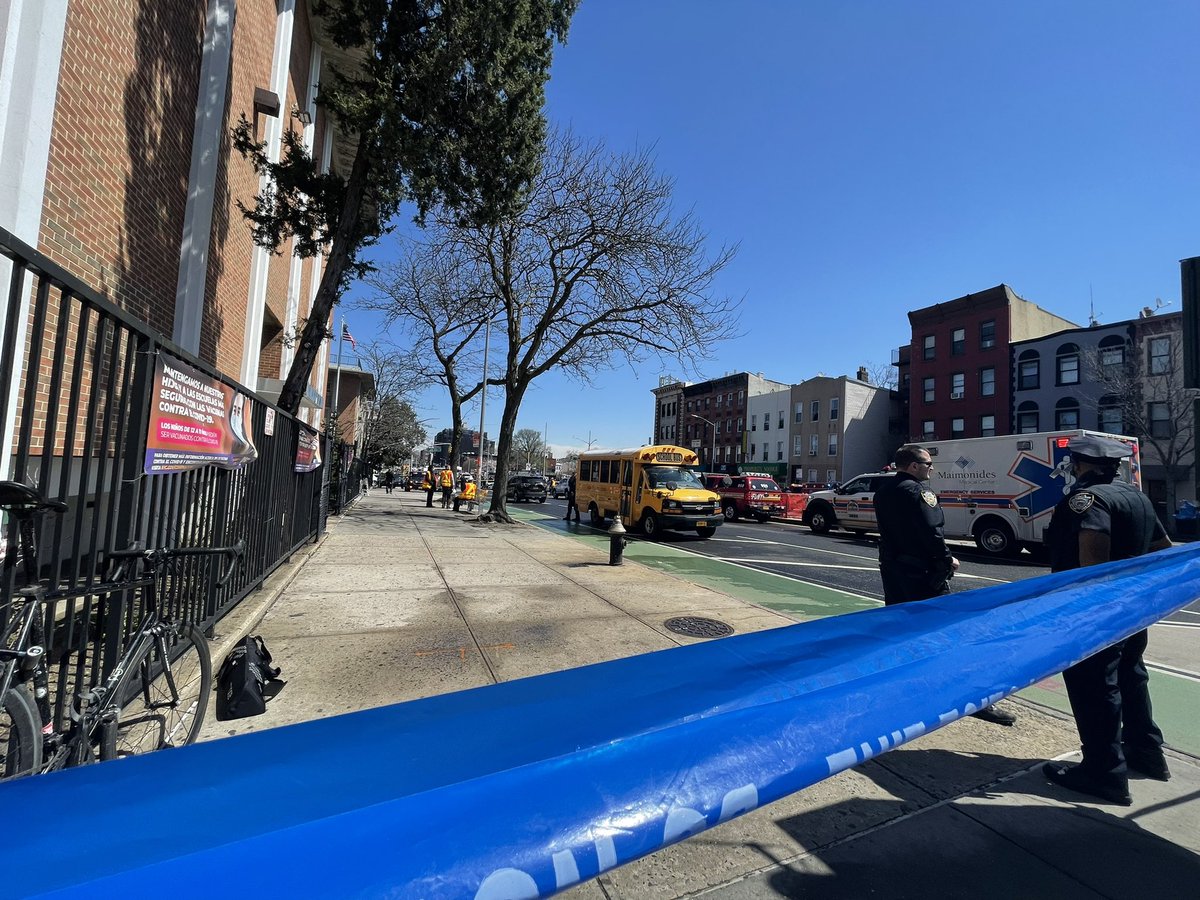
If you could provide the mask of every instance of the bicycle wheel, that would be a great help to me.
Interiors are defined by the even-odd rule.
[[[24,688],[15,685],[7,691],[0,706],[0,781],[35,773],[41,769],[41,747],[40,720],[32,699]]]
[[[154,640],[138,657],[130,662],[132,675],[128,682],[128,699],[115,719],[101,727],[100,758],[105,760],[172,747],[182,746],[194,742],[202,726],[211,688],[212,666],[207,641],[195,626],[183,626],[175,632]]]

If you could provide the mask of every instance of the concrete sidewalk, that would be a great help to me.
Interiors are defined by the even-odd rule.
[[[1046,782],[1039,772],[1043,760],[1071,755],[1079,744],[1070,718],[1018,701],[1005,701],[1021,718],[1015,729],[964,719],[824,782],[574,888],[565,895],[583,898],[678,898],[702,893],[725,898],[808,897],[1193,897],[1200,880],[1200,765],[1194,756],[1170,752],[1171,782],[1134,781],[1132,808],[1088,803]],[[791,624],[789,616],[631,562],[613,568],[594,544],[528,525],[479,526],[448,510],[424,507],[424,494],[376,491],[361,500],[336,525],[280,592],[218,627],[227,639],[250,629],[263,635],[289,683],[263,716],[237,722],[207,722],[200,739],[212,739],[691,643],[663,627],[665,619],[687,615],[719,619],[742,633]]]

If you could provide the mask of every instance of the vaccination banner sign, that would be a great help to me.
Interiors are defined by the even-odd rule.
[[[311,472],[320,467],[322,461],[320,454],[320,437],[318,433],[301,425],[297,430],[297,447],[294,468],[294,472]]]
[[[151,396],[151,405],[144,470],[146,474],[160,474],[188,470],[208,465],[236,468],[257,458],[250,425],[252,402],[248,396],[192,367],[159,354],[157,358]]]

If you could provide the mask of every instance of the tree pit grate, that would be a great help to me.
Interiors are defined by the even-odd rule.
[[[683,616],[669,619],[664,622],[665,627],[672,632],[684,636],[704,638],[718,638],[734,634],[734,627],[715,619],[692,616]]]

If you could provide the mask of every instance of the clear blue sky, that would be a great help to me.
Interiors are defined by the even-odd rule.
[[[923,2],[648,0],[583,0],[565,47],[558,48],[548,91],[548,117],[619,151],[653,144],[660,169],[676,180],[676,204],[693,208],[714,243],[740,244],[740,252],[718,281],[722,293],[742,298],[742,338],[717,345],[715,358],[700,367],[705,378],[746,370],[786,383],[824,374],[853,374],[860,363],[888,363],[893,349],[911,338],[905,312],[1006,282],[1023,297],[1081,325],[1088,323],[1090,290],[1100,322],[1126,320],[1159,297],[1179,309],[1179,259],[1200,254],[1200,120],[1197,116],[1199,2]],[[533,384],[520,413],[518,426],[545,430],[554,448],[578,447],[590,437],[600,446],[635,446],[650,437],[657,376],[678,366],[652,361],[600,373],[589,388],[552,374]],[[418,400],[422,416],[449,425],[448,400],[432,391]],[[377,330],[368,313],[346,312],[356,338]],[[501,396],[492,388],[485,430],[497,434]],[[471,427],[478,426],[478,405],[466,412]]]

